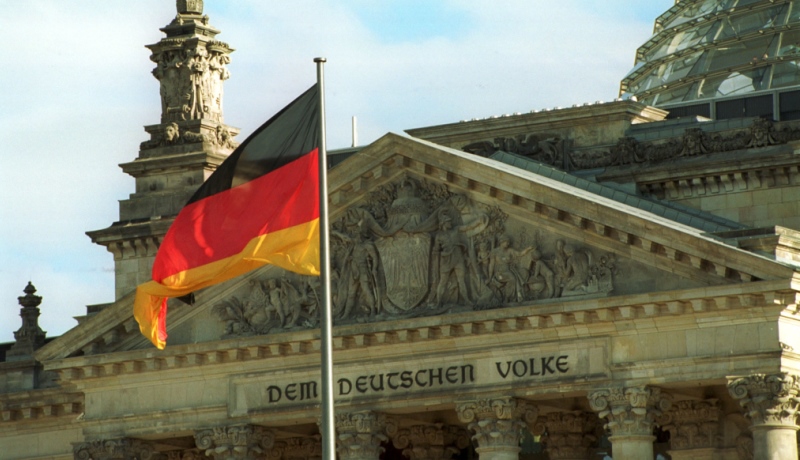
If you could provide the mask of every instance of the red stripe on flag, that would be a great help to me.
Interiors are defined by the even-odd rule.
[[[238,254],[242,251],[253,238],[298,225],[319,218],[319,191],[318,148],[277,169],[246,183],[187,205],[176,218],[160,247],[153,268],[153,279],[159,282],[172,275]]]

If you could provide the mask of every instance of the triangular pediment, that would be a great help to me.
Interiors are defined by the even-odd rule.
[[[765,257],[736,248],[712,236],[696,217],[684,224],[635,201],[627,203],[560,178],[407,137],[388,134],[333,168],[329,175],[333,301],[337,326],[372,324],[372,330],[390,329],[423,318],[513,308],[545,309],[571,302],[619,296],[688,290],[792,277],[793,269]],[[233,280],[198,292],[196,306],[170,303],[169,347],[272,334],[277,342],[299,332],[316,328],[319,291],[316,279],[289,274],[274,267],[265,267]],[[122,352],[152,347],[139,333],[132,317],[132,295],[128,295],[38,351],[40,361],[101,352]]]

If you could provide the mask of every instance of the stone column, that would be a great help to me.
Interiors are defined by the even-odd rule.
[[[75,460],[155,460],[157,455],[154,450],[151,444],[134,439],[126,438],[101,440],[78,443],[73,443],[73,456]]]
[[[730,394],[739,401],[744,410],[746,418],[750,420],[753,439],[753,451],[755,460],[796,460],[798,456],[796,436],[798,429],[796,421],[800,404],[800,377],[786,373],[769,374],[758,374],[735,378],[729,378],[728,387]]]
[[[655,439],[653,433],[656,417],[660,416],[670,405],[670,400],[668,396],[661,393],[660,389],[642,386],[638,387],[614,387],[595,391],[588,396],[591,408],[598,413],[598,417],[608,419],[604,427],[611,432],[612,454],[614,460],[638,460],[654,458],[653,443]]]
[[[261,426],[249,425],[233,425],[235,426],[219,427],[195,432],[196,446],[208,457],[218,460],[260,460],[273,447],[275,438],[273,432]]]
[[[337,434],[337,450],[340,460],[378,460],[380,455],[385,450],[379,445],[389,438],[385,435],[386,423],[386,418],[384,414],[368,411],[338,414],[335,421]]]
[[[480,460],[517,460],[520,452],[520,443],[526,426],[535,422],[538,416],[538,409],[527,402],[510,397],[474,400],[459,403],[456,408],[460,421],[468,424],[468,428],[476,434],[472,437],[478,444],[476,451],[479,455]]]
[[[597,414],[579,411],[571,412],[557,412],[548,414],[544,417],[540,416],[536,424],[537,430],[545,433],[542,437],[542,442],[550,460],[585,460],[591,457],[591,448],[597,441],[596,433],[599,426]]]
[[[670,455],[673,460],[716,460],[720,454],[718,450],[722,439],[720,428],[720,410],[718,400],[714,399],[701,401],[693,401],[689,400],[674,402],[671,408],[658,420],[660,425],[670,433]]]
[[[402,450],[402,454],[411,460],[449,460],[470,444],[469,432],[461,427],[449,426],[441,424],[427,425],[418,425],[400,429],[393,423],[387,427],[387,431],[395,447]]]

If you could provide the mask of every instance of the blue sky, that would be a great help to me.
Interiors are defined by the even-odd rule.
[[[616,98],[620,79],[632,68],[635,49],[650,37],[654,18],[674,4],[672,0],[539,1],[305,0],[286,2],[251,0],[205,0],[205,11],[212,25],[223,31],[217,38],[235,47],[224,97],[225,122],[242,129],[241,139],[315,81],[314,56],[326,56],[328,148],[349,147],[351,116],[358,116],[359,144],[369,143],[387,132],[490,116]],[[91,242],[84,232],[107,227],[118,218],[118,201],[133,192],[133,179],[123,174],[117,165],[136,159],[139,143],[147,138],[142,126],[158,123],[160,107],[157,81],[149,74],[154,66],[144,45],[156,43],[163,35],[159,30],[175,16],[174,0],[111,1],[107,0],[0,0],[0,22],[7,38],[3,53],[5,68],[0,74],[0,271],[0,342],[9,342],[20,325],[18,299],[30,279],[44,298],[40,323],[50,336],[59,335],[76,324],[72,317],[83,314],[86,305],[113,301],[113,256]]]

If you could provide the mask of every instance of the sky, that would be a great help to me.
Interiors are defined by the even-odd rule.
[[[231,78],[225,82],[223,106],[226,124],[240,128],[239,142],[316,80],[315,56],[325,57],[328,149],[351,146],[351,118],[357,116],[358,144],[365,145],[390,132],[537,109],[611,100],[618,96],[619,81],[633,66],[636,48],[651,37],[654,19],[674,4],[674,0],[324,0],[204,0],[210,24],[223,32],[216,37],[232,46]],[[43,298],[39,323],[51,338],[77,325],[73,317],[85,314],[86,306],[114,301],[113,255],[91,242],[84,232],[106,228],[118,219],[118,202],[134,191],[134,180],[117,166],[137,158],[139,144],[148,138],[142,126],[160,123],[159,85],[150,73],[154,66],[144,45],[157,43],[164,35],[159,30],[176,16],[174,0],[0,0],[0,24],[7,38],[1,54],[5,66],[0,79],[0,343],[14,341],[13,334],[21,325],[17,298],[30,280]]]

